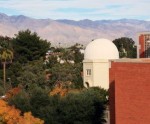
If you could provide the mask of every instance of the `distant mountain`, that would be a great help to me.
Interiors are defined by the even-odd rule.
[[[136,40],[137,34],[138,32],[149,31],[150,31],[150,21],[136,20],[131,19],[111,20],[99,20],[95,21],[89,20],[87,19],[78,21],[70,20],[61,20],[41,19],[36,19],[28,17],[22,15],[16,16],[9,16],[5,14],[1,13],[0,14],[0,35],[14,37],[14,34],[17,34],[19,30],[24,30],[29,29],[38,33],[38,35],[45,39],[49,40],[54,45],[58,45],[60,42],[62,46],[71,45],[77,43],[86,44],[90,42],[92,40],[98,38],[107,38],[111,40],[122,37],[130,37]]]

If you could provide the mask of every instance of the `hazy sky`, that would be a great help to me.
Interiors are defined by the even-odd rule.
[[[0,12],[3,13],[10,15],[23,15],[35,18],[40,18],[61,19],[72,19],[76,20],[87,19],[97,20],[104,19],[119,19],[124,18],[131,19],[150,20],[150,0],[0,0]]]

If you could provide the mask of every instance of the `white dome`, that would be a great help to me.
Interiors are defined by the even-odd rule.
[[[119,57],[119,53],[117,47],[116,48],[115,44],[112,43],[112,41],[105,39],[97,39],[93,41],[88,44],[85,50],[84,59],[92,60],[101,59],[118,59]]]

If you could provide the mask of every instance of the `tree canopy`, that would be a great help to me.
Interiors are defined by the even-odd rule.
[[[136,58],[137,57],[136,53],[136,49],[135,42],[134,43],[133,39],[125,37],[121,37],[123,38],[120,38],[113,40],[113,42],[116,46],[118,49],[120,53],[123,52],[122,50],[124,49],[127,53],[126,57],[129,58]],[[124,54],[120,54],[120,58],[125,57],[125,55],[122,55]]]
[[[20,62],[22,63],[26,63],[28,61],[38,60],[39,58],[44,56],[47,51],[50,47],[50,43],[46,40],[41,39],[35,32],[33,34],[30,30],[27,30],[23,31],[19,31],[15,38],[13,38],[13,47],[15,54],[14,52],[15,58],[15,60]]]
[[[36,118],[33,117],[31,113],[31,112],[24,113],[23,115],[22,115],[20,110],[16,109],[12,106],[9,106],[8,103],[2,100],[0,100],[0,124],[31,124],[32,121],[32,124],[44,124],[44,121],[40,119]]]
[[[104,121],[105,123],[104,114],[105,106],[107,101],[106,97],[108,92],[103,89],[99,88],[92,88],[86,89],[76,92],[69,93],[62,97],[58,95],[48,96],[47,92],[39,88],[35,88],[30,94],[30,95],[24,92],[21,93],[11,98],[9,102],[12,105],[14,105],[22,111],[25,112],[29,110],[30,109],[34,116],[35,116],[44,120],[45,124],[103,124]]]

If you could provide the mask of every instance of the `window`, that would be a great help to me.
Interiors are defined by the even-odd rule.
[[[150,58],[150,40],[149,40],[145,42],[145,56],[148,58]]]
[[[89,76],[91,75],[91,69],[87,69],[86,71],[86,75]]]

